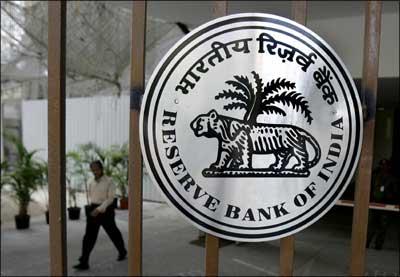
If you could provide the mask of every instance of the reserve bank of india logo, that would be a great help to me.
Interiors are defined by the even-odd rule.
[[[298,232],[313,223],[330,209],[343,192],[353,176],[360,154],[362,131],[360,102],[352,79],[340,59],[328,44],[312,31],[287,19],[272,15],[252,13],[227,16],[210,22],[196,29],[178,42],[166,55],[154,72],[148,84],[141,110],[140,136],[144,159],[154,183],[159,187],[169,203],[178,209],[189,221],[202,230],[227,239],[242,241],[259,241],[272,240]]]

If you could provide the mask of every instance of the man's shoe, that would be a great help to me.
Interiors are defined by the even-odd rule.
[[[125,250],[123,253],[120,253],[117,259],[117,261],[121,261],[126,259],[127,253]]]
[[[75,269],[80,270],[87,270],[89,269],[89,265],[87,264],[80,263],[72,267]]]

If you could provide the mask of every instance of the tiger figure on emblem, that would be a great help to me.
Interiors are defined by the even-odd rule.
[[[303,129],[294,125],[257,123],[256,119],[258,115],[262,113],[268,114],[275,113],[286,116],[286,112],[281,107],[285,105],[292,106],[304,114],[310,125],[312,121],[311,112],[308,107],[308,103],[300,94],[295,91],[295,84],[284,79],[273,80],[265,86],[261,86],[262,81],[257,72],[252,72],[258,90],[256,92],[246,76],[234,76],[235,80],[225,82],[235,87],[236,91],[226,90],[216,96],[215,99],[231,99],[235,101],[224,106],[225,110],[241,108],[246,110],[243,120],[236,119],[218,114],[214,109],[205,114],[200,114],[191,122],[190,126],[196,137],[217,138],[219,147],[216,161],[203,171],[203,177],[227,177],[231,176],[244,177],[306,177],[310,174],[309,169],[317,164],[321,156],[321,150],[317,141],[313,136]],[[275,162],[268,167],[253,169],[252,164],[252,158],[253,154],[274,154]],[[305,143],[310,144],[314,151],[313,157],[311,160]],[[289,162],[293,156],[298,162],[289,168]]]

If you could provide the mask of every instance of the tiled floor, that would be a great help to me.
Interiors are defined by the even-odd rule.
[[[143,275],[195,276],[204,275],[204,248],[202,243],[193,243],[198,237],[198,231],[173,210],[164,204],[144,202],[143,211],[144,218],[143,229]],[[321,276],[325,275],[342,276],[348,275],[351,231],[351,217],[352,209],[345,207],[337,207],[318,222],[304,231],[296,234],[295,275],[302,276]],[[14,275],[49,275],[48,227],[43,216],[39,217],[33,217],[30,230],[16,231],[13,222],[2,224],[1,231],[1,275],[7,276]],[[258,243],[226,243],[220,250],[220,275],[239,276],[271,276],[279,274],[279,241]],[[117,252],[105,233],[101,231],[91,258],[89,271],[77,272],[72,269],[80,254],[81,242],[85,226],[85,219],[77,221],[68,221],[67,231],[68,243],[68,275],[91,276],[119,276],[127,275],[128,261],[116,262]],[[399,276],[399,225],[398,214],[393,214],[392,223],[388,232],[383,250],[367,249],[366,274],[373,276]],[[127,243],[128,221],[127,211],[117,211],[117,222]]]

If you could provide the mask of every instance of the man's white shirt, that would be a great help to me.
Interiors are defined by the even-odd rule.
[[[103,175],[102,177],[97,180],[94,179],[89,182],[89,196],[92,204],[97,204],[101,205],[96,209],[100,212],[105,212],[106,208],[113,203],[113,202],[115,195],[115,186],[110,177]]]

